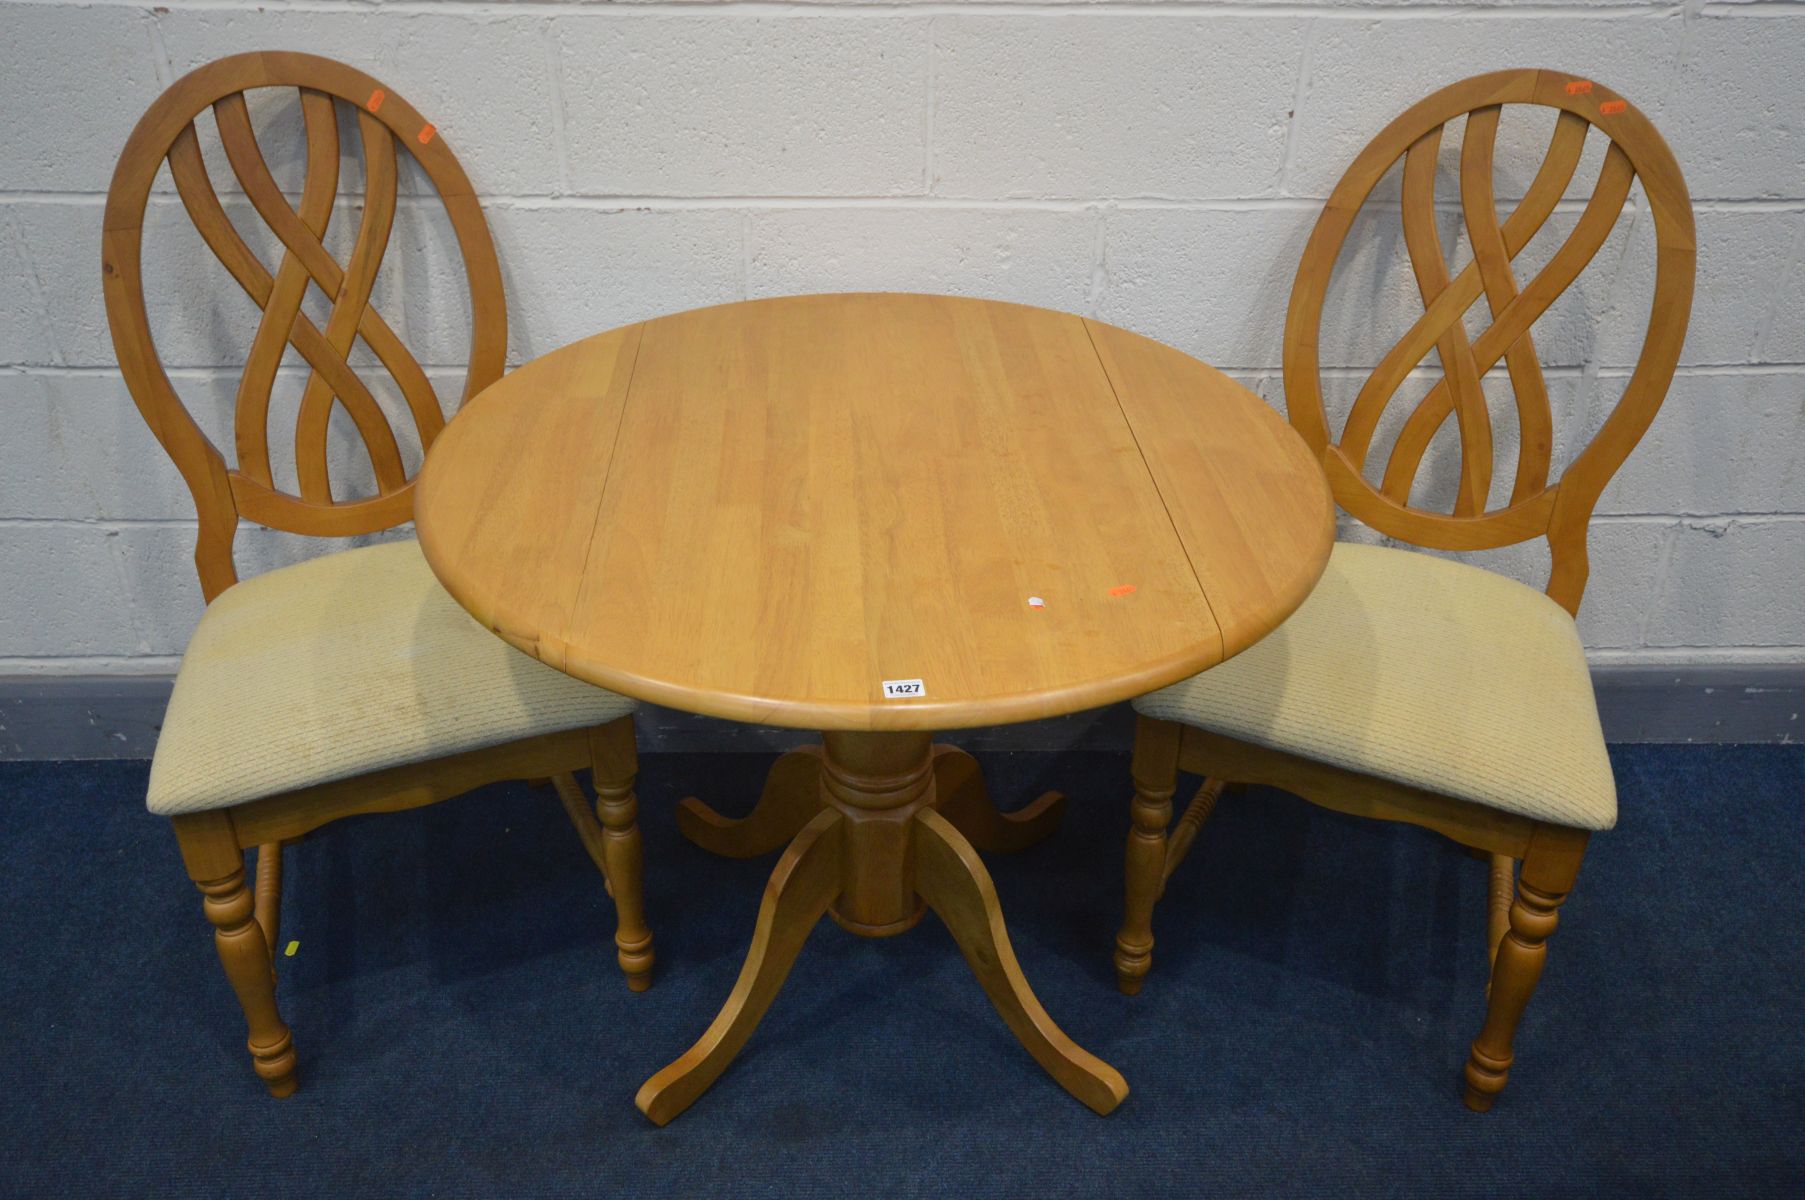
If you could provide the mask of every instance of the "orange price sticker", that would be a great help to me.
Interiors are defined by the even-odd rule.
[[[1566,83],[1565,88],[1567,94],[1574,95],[1589,94],[1593,89],[1593,82],[1586,80],[1576,80]]]
[[[1622,100],[1605,101],[1599,105],[1600,114],[1613,115],[1625,111],[1627,107],[1627,102]]]
[[[1136,585],[1128,584],[1114,586],[1108,590],[1108,594],[1112,597],[1118,597],[1128,595],[1133,593],[1137,590]]]
[[[372,92],[366,106],[373,113],[379,110],[385,98],[385,92],[379,88]]]
[[[423,145],[429,143],[433,137],[435,132],[435,126],[428,124],[422,128],[417,136],[418,142]]]

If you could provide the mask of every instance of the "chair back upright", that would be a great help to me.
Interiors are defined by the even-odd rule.
[[[361,71],[325,58],[301,53],[255,52],[220,59],[183,76],[150,107],[132,132],[113,175],[104,214],[103,287],[109,324],[121,372],[141,414],[182,474],[194,498],[200,524],[194,561],[208,602],[237,580],[232,550],[239,519],[310,536],[374,533],[412,519],[412,485],[393,426],[353,361],[353,345],[360,337],[404,400],[423,453],[446,423],[445,410],[421,363],[370,300],[396,215],[398,150],[412,156],[436,189],[459,248],[468,285],[472,325],[464,399],[501,377],[505,359],[506,313],[500,272],[490,234],[469,179],[438,132],[409,104]],[[262,313],[237,388],[232,423],[234,461],[229,464],[182,401],[160,361],[142,287],[144,231],[148,197],[165,161],[186,212],[209,249]],[[259,146],[245,94],[259,88],[297,88],[306,146],[305,173],[297,205],[284,196]],[[211,108],[222,148],[251,208],[280,245],[280,259],[271,270],[235,228],[209,178],[194,122]],[[363,197],[353,245],[342,267],[322,242],[338,198],[340,105],[354,113],[363,169]],[[273,479],[269,432],[272,391],[282,359],[291,346],[307,367],[294,430],[295,490],[286,490]],[[335,405],[343,405],[368,454],[377,489],[374,495],[338,499],[328,465],[328,428]],[[331,306],[319,325],[301,308],[309,285],[319,288]]]
[[[1586,528],[1602,490],[1647,428],[1664,398],[1681,352],[1693,295],[1696,251],[1693,216],[1684,178],[1664,141],[1641,111],[1601,84],[1558,72],[1528,69],[1480,75],[1441,89],[1401,114],[1362,151],[1334,189],[1313,231],[1296,274],[1286,325],[1283,366],[1288,418],[1319,455],[1337,501],[1349,514],[1389,537],[1436,550],[1480,550],[1547,537],[1552,565],[1546,593],[1576,614],[1588,575]],[[1551,480],[1554,421],[1530,328],[1586,266],[1615,227],[1638,178],[1653,220],[1657,264],[1652,304],[1641,352],[1620,399],[1590,441]],[[1338,436],[1332,437],[1322,391],[1318,344],[1325,298],[1337,257],[1377,184],[1400,159],[1403,237],[1424,311],[1363,381]],[[1494,154],[1501,110],[1516,103],[1558,109],[1547,153],[1519,203],[1501,222],[1494,197]],[[1597,183],[1571,231],[1538,273],[1521,284],[1511,262],[1548,219],[1571,182],[1593,128],[1608,141]],[[1471,260],[1451,278],[1435,220],[1437,158],[1444,130],[1458,118],[1464,121],[1458,174],[1461,212],[1471,249]],[[1514,395],[1519,450],[1507,500],[1493,506],[1494,432],[1480,380],[1502,360]],[[1460,449],[1458,485],[1449,511],[1412,505],[1412,487],[1431,441],[1452,415]],[[1440,376],[1400,426],[1378,484],[1366,472],[1381,418],[1405,378],[1435,350]],[[1464,315],[1483,296],[1491,314],[1490,327],[1470,337]]]

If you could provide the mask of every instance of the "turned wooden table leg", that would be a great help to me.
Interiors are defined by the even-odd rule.
[[[779,861],[766,886],[750,948],[735,987],[714,1022],[691,1049],[649,1079],[636,1094],[636,1105],[654,1123],[662,1126],[689,1106],[713,1083],[742,1048],[775,997],[805,941],[840,888],[841,816],[825,810],[805,827]]]
[[[981,816],[988,803],[969,757],[932,748],[928,733],[829,733],[811,760],[818,791],[815,815],[791,844],[768,882],[752,944],[738,982],[716,1020],[692,1049],[648,1080],[636,1098],[641,1111],[661,1125],[692,1103],[724,1071],[767,1009],[812,927],[825,912],[848,931],[871,937],[887,937],[911,928],[931,904],[942,917],[1007,1025],[1060,1084],[1101,1114],[1114,1109],[1128,1091],[1119,1074],[1072,1043],[1052,1022],[1027,985],[1009,943],[994,888],[973,847],[948,819],[937,812],[939,779],[951,779],[959,808],[985,829],[998,830],[998,815]],[[1017,824],[1001,817],[1002,841],[1044,831],[1057,805],[1043,800],[1036,811]],[[797,807],[795,799],[771,800],[796,786],[793,778],[768,789],[759,807],[771,813]],[[716,837],[726,823],[697,803],[694,815],[706,837]],[[766,836],[775,817],[759,818],[761,833],[733,842],[739,847]],[[806,760],[787,756],[778,767],[800,773]]]
[[[978,763],[970,754],[948,744],[933,747],[937,811],[980,851],[1007,853],[1022,850],[1050,836],[1058,827],[1064,815],[1065,797],[1060,792],[1047,792],[1020,810],[1006,813],[996,808],[989,798]]]
[[[759,802],[744,819],[728,819],[695,797],[684,798],[677,807],[678,829],[688,840],[706,850],[725,857],[752,858],[781,849],[822,809],[819,781],[822,768],[822,747],[816,746],[790,751],[781,756],[769,772]]]

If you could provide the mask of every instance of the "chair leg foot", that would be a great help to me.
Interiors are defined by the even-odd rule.
[[[1469,1083],[1465,1086],[1463,1096],[1465,1106],[1472,1111],[1481,1113],[1488,1112],[1492,1107],[1495,1097],[1495,1093],[1483,1092]]]

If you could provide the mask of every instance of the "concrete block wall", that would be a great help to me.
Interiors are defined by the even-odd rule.
[[[1671,401],[1598,510],[1583,631],[1599,664],[1805,664],[1805,9],[1797,0],[1581,3],[1577,0],[982,0],[616,0],[290,0],[64,4],[0,3],[0,675],[171,672],[202,605],[190,562],[194,514],[178,476],[145,430],[114,369],[98,284],[100,210],[114,161],[134,120],[160,90],[192,66],[246,48],[308,48],[374,73],[433,119],[464,162],[488,208],[508,284],[515,362],[624,321],[736,298],[818,290],[905,289],[974,293],[1093,314],[1170,342],[1231,372],[1281,407],[1280,333],[1292,272],[1321,202],[1353,154],[1398,110],[1439,84],[1499,66],[1549,66],[1607,81],[1653,115],[1685,169],[1698,209],[1701,287]],[[1596,427],[1635,360],[1652,274],[1651,222],[1638,192],[1617,233],[1537,331],[1567,452]],[[223,444],[236,376],[256,315],[188,229],[167,186],[151,200],[153,311],[171,376]],[[411,176],[378,298],[449,396],[456,396],[466,323],[455,258],[428,188]],[[1325,323],[1326,394],[1338,408],[1418,309],[1394,217],[1383,205],[1363,220]],[[1518,195],[1540,158],[1547,126],[1512,115],[1500,140],[1499,194]],[[238,556],[247,574],[320,550],[305,539],[247,529]],[[298,178],[298,155],[277,148],[293,102],[275,98],[259,106],[279,178]],[[1546,557],[1534,545],[1478,557],[1537,583]],[[1509,389],[1492,379],[1504,480],[1513,452]],[[1591,184],[1585,167],[1546,237],[1569,228]],[[1426,492],[1452,479],[1451,447],[1439,444],[1424,478]],[[1443,240],[1464,253],[1457,202],[1448,190]],[[333,451],[354,476],[359,452],[341,429]]]

